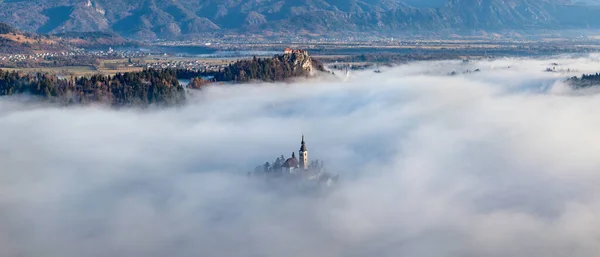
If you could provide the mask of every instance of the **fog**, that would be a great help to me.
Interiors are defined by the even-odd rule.
[[[383,70],[379,75],[370,71],[353,73],[349,80],[326,78],[291,83],[212,87],[194,94],[185,107],[143,110],[117,110],[100,107],[55,107],[14,98],[0,98],[0,256],[35,256],[60,257],[83,256],[287,256],[293,257],[382,256],[456,257],[473,256],[596,256],[600,251],[600,141],[600,95],[595,89],[575,92],[563,83],[565,77],[600,71],[600,54],[581,57],[560,56],[544,59],[502,59],[464,63],[457,61],[417,62]],[[310,158],[324,160],[328,171],[340,175],[340,183],[334,191],[321,197],[287,194],[263,188],[245,174],[264,162],[299,150],[301,133],[305,135]],[[556,72],[543,71],[557,62]],[[456,70],[457,76],[446,75]]]

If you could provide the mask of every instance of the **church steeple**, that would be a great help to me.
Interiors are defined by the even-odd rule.
[[[302,138],[301,145],[299,153],[300,163],[299,167],[305,170],[308,170],[308,152],[306,147],[304,135],[302,135]]]
[[[302,135],[301,147],[300,149],[301,153],[303,151],[307,151],[306,148],[305,142],[304,135]]]

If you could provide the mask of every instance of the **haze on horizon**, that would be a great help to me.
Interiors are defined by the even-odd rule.
[[[106,256],[323,256],[450,256],[524,256],[595,256],[600,250],[600,200],[599,118],[594,111],[600,107],[600,96],[596,90],[574,92],[561,82],[568,76],[597,72],[600,55],[594,54],[582,57],[560,56],[543,59],[501,59],[463,63],[459,61],[417,62],[383,70],[379,75],[372,72],[354,73],[351,81],[331,79],[299,81],[291,84],[265,84],[213,87],[197,92],[185,107],[161,109],[112,109],[101,107],[55,107],[9,96],[0,100],[0,256],[45,257]],[[317,198],[300,195],[282,195],[259,186],[245,175],[260,163],[297,150],[301,133],[305,133],[311,158],[325,160],[328,171],[340,174],[340,186],[331,194]],[[550,63],[558,63],[562,73],[543,72]],[[448,76],[448,72],[478,69],[482,72]]]

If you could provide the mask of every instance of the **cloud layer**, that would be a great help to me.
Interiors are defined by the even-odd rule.
[[[335,80],[212,88],[196,94],[187,106],[176,109],[152,110],[115,110],[93,107],[69,108],[35,105],[12,98],[0,98],[0,256],[290,256],[294,257],[315,256],[595,256],[600,250],[600,118],[595,111],[600,108],[600,96],[594,92],[573,92],[561,82],[565,77],[600,71],[600,55],[577,57],[561,56],[550,59],[504,59],[465,63],[452,61],[418,62],[386,70],[382,73],[358,72],[349,81]],[[280,194],[249,180],[244,174],[259,164],[298,150],[301,132],[307,136],[310,157],[325,160],[328,170],[343,177],[338,190],[320,198]],[[559,72],[543,72],[555,62]],[[460,74],[478,68],[481,72]],[[454,70],[460,75],[446,76]]]

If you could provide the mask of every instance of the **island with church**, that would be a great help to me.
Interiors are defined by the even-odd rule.
[[[254,171],[247,174],[252,177],[264,178],[269,181],[282,181],[291,182],[291,185],[305,189],[319,189],[332,187],[337,183],[339,176],[326,171],[323,161],[317,160],[309,161],[309,157],[304,135],[302,135],[301,145],[297,157],[295,152],[292,152],[291,157],[287,158],[282,155],[276,158],[274,162],[267,162],[256,167]]]

